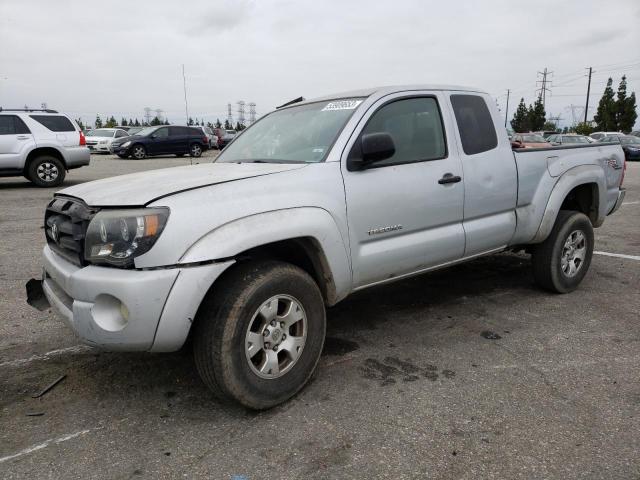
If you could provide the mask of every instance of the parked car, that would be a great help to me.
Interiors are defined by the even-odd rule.
[[[537,134],[533,133],[515,133],[511,140],[512,146],[515,148],[532,148],[549,147],[552,145],[541,136]]]
[[[196,366],[205,383],[222,399],[233,400],[253,409],[268,409],[294,396],[311,378],[322,352],[326,327],[325,306],[332,306],[357,291],[501,251],[527,249],[531,254],[533,278],[541,288],[561,294],[576,290],[589,269],[594,246],[594,230],[623,203],[624,154],[619,144],[597,144],[576,150],[559,147],[521,149],[513,152],[492,96],[474,89],[436,86],[385,87],[293,103],[262,117],[227,146],[213,163],[151,171],[79,184],[56,193],[46,209],[43,282],[30,282],[30,289],[41,285],[47,298],[82,341],[105,349],[163,352],[179,350],[191,337]],[[77,226],[71,235],[59,227],[70,224]]]
[[[213,131],[218,137],[218,145],[221,150],[223,148],[234,139],[237,134],[237,130],[227,130],[220,128],[218,128]]]
[[[604,137],[599,141],[604,143],[609,142],[620,143],[623,150],[625,154],[626,161],[633,161],[640,160],[640,137],[629,135],[627,136],[610,136]]]
[[[209,144],[210,148],[218,149],[218,138],[214,133],[214,132],[210,127],[206,126],[194,126],[194,128],[200,129],[207,137],[209,140]]]
[[[203,151],[209,149],[209,140],[202,130],[194,127],[178,126],[155,126],[145,128],[134,135],[118,139],[112,143],[110,151],[122,158],[126,158],[130,156],[135,159],[143,159],[149,156],[169,154],[174,154],[179,157],[188,154],[193,157],[200,157]]]
[[[531,132],[539,135],[545,139],[546,139],[550,136],[559,133],[556,131],[539,131],[535,132]]]
[[[629,134],[633,136],[640,137],[640,131],[633,131]]]
[[[590,134],[590,137],[597,141],[606,136],[623,136],[624,134],[620,132],[595,132]]]
[[[574,134],[555,134],[550,136],[545,139],[553,145],[574,145],[587,144],[592,143],[587,136]]]
[[[89,131],[86,141],[88,148],[93,151],[103,153],[109,153],[111,143],[116,139],[128,137],[129,135],[126,131],[120,128],[100,128]]]
[[[90,154],[84,134],[75,121],[69,117],[54,110],[8,109],[0,109],[0,177],[23,176],[39,187],[55,187],[62,183],[68,170],[90,165]]]
[[[119,126],[115,128],[119,128],[125,130],[129,135],[133,135],[137,133],[143,129],[145,127],[139,126]]]

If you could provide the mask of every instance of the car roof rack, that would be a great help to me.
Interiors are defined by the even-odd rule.
[[[6,111],[15,112],[38,112],[55,113],[59,113],[58,111],[50,109],[24,108],[6,108],[0,107],[0,112]]]
[[[283,108],[290,105],[304,101],[305,99],[305,98],[301,96],[297,98],[283,104],[275,108],[278,109]]]

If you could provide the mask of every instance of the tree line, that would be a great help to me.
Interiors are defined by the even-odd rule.
[[[144,120],[140,121],[138,118],[132,119],[121,118],[119,123],[114,116],[108,117],[104,122],[98,113],[94,122],[95,128],[114,128],[120,126],[124,127],[128,126],[143,127],[165,125],[171,125],[168,119],[162,119],[156,116],[148,122]],[[187,125],[192,126],[207,126],[210,128],[223,128],[229,130],[233,130],[240,131],[246,128],[246,125],[236,121],[235,127],[229,120],[225,120],[224,125],[218,118],[215,123],[209,122],[206,123],[201,119],[189,117]],[[85,130],[85,125],[80,117],[76,121],[81,128]]]
[[[627,95],[627,83],[626,76],[622,76],[616,95],[612,89],[613,79],[609,78],[603,94],[599,102],[593,122],[582,122],[571,128],[565,127],[564,132],[573,131],[580,134],[587,135],[595,131],[617,131],[628,133],[632,130],[638,116],[636,111],[637,105],[635,92]],[[551,130],[556,130],[557,126],[551,122],[546,122],[546,113],[540,96],[534,104],[527,107],[522,97],[511,122],[512,129],[516,132]]]

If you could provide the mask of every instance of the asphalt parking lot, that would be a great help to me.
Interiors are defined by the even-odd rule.
[[[628,191],[624,206],[596,232],[596,251],[631,256],[626,258],[597,254],[581,287],[570,295],[552,295],[534,287],[527,255],[501,254],[354,295],[328,311],[328,338],[316,378],[293,400],[268,412],[256,413],[216,403],[198,377],[189,351],[165,355],[105,353],[81,346],[53,312],[40,312],[25,304],[25,281],[41,274],[40,252],[45,240],[41,229],[44,206],[54,191],[36,188],[20,177],[0,180],[0,478],[185,478],[242,479],[336,478],[343,479],[384,478],[477,479],[556,478],[623,479],[640,478],[640,175],[640,162],[628,166],[625,182]],[[91,166],[70,172],[65,185],[153,168],[189,164],[190,159],[164,158],[135,161],[93,155]],[[41,398],[31,397],[62,375],[67,377]]]

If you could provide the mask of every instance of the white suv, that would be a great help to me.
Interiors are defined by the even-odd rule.
[[[52,110],[27,110],[23,109],[7,110],[0,108],[0,177],[24,176],[39,187],[55,187],[62,183],[68,170],[90,164],[90,153],[86,145],[85,136],[75,122],[65,115]]]

